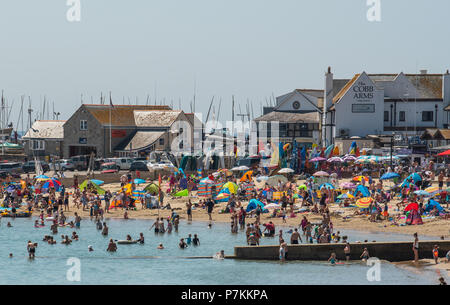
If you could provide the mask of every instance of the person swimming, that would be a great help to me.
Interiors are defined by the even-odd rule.
[[[337,262],[336,255],[335,253],[331,253],[331,255],[329,259],[328,258],[328,262],[332,263],[331,264],[331,265],[335,265]]]

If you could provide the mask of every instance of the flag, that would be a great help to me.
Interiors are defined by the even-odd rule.
[[[324,157],[328,159],[329,158],[330,158],[333,152],[334,146],[334,144],[331,144],[331,145],[327,147],[324,153]]]
[[[339,156],[340,154],[339,147],[337,146],[335,146],[333,153],[334,156]]]
[[[356,155],[357,146],[356,141],[353,141],[349,149],[349,154]]]
[[[304,145],[300,153],[300,157],[301,157],[300,159],[301,169],[305,168],[304,167],[304,162],[306,165],[306,148]]]

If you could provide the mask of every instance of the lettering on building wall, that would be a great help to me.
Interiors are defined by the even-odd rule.
[[[374,86],[365,84],[364,82],[360,81],[355,85],[353,87],[353,93],[354,91],[353,97],[355,100],[362,101],[366,101],[370,100],[374,98],[374,90],[375,92]]]

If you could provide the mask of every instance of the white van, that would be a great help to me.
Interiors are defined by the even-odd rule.
[[[134,160],[131,158],[124,157],[122,158],[107,158],[108,162],[112,162],[116,163],[119,168],[119,170],[129,170]]]

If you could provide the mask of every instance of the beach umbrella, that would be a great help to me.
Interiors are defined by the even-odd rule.
[[[294,171],[293,169],[289,168],[283,168],[279,171],[277,172],[280,173],[284,173],[282,174],[287,173],[293,173]]]
[[[246,171],[250,169],[250,168],[244,165],[239,167],[238,166],[239,170],[244,171]]]
[[[430,195],[434,195],[440,192],[439,188],[434,186],[435,187],[429,187],[424,190],[426,192]]]
[[[431,195],[427,192],[423,190],[417,190],[419,191],[414,191],[414,194],[421,196],[429,196]]]
[[[400,175],[396,173],[392,172],[388,172],[381,176],[380,180],[384,180],[391,179],[398,177],[400,177]]]
[[[363,197],[365,198],[358,199],[356,202],[356,206],[360,208],[368,208],[372,202],[374,200],[370,197]]]
[[[355,163],[362,164],[376,164],[376,161],[375,161],[371,159],[359,159],[361,160],[356,160]]]
[[[327,177],[330,175],[326,172],[322,171],[319,171],[315,173],[314,172],[313,176],[318,177]]]
[[[235,194],[237,193],[238,187],[235,183],[231,182],[226,182],[222,187],[222,189],[228,189],[230,193]]]
[[[338,157],[332,157],[328,159],[327,162],[336,162],[340,163],[345,161],[341,158],[339,157]]]
[[[89,181],[97,185],[101,185],[104,184],[104,181],[96,179],[92,179]]]
[[[438,154],[438,156],[449,156],[450,154],[450,149],[448,150]]]
[[[335,188],[332,184],[328,183],[323,183],[319,188],[320,190],[324,188],[329,189],[335,189]]]
[[[12,193],[16,188],[16,186],[12,184],[10,185],[6,188],[6,190],[8,193]]]
[[[144,179],[136,178],[135,180],[134,178],[134,183],[137,184],[142,184],[146,182]]]
[[[406,212],[412,210],[416,210],[416,212],[419,208],[419,205],[416,203],[410,203],[405,209],[404,211]]]
[[[310,159],[309,162],[316,162],[325,161],[328,159],[320,157],[315,157],[317,158]]]
[[[343,189],[352,189],[356,188],[356,185],[350,182],[344,182],[340,184],[340,187]]]
[[[347,192],[347,193],[342,194],[337,197],[339,199],[351,199],[356,198],[353,195]]]
[[[351,162],[356,161],[357,158],[354,156],[350,155],[346,155],[345,157],[344,155],[343,161],[346,162]]]
[[[240,171],[240,167],[234,167],[229,170],[233,171]]]
[[[48,188],[52,187],[56,189],[54,190],[58,190],[61,185],[61,182],[55,179],[51,179],[44,183],[44,184],[42,188],[46,189],[50,189]]]
[[[36,176],[36,179],[39,181],[43,181],[50,180],[51,178],[45,175],[38,175],[40,176]]]
[[[369,180],[369,178],[365,176],[357,176],[352,178],[353,181],[358,181],[360,182],[364,179],[367,183]]]

